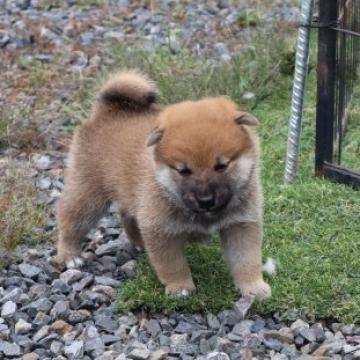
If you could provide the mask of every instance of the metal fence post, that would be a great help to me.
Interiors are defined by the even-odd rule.
[[[315,168],[316,175],[320,176],[324,176],[324,161],[332,162],[334,149],[333,143],[334,139],[335,102],[336,76],[336,58],[337,34],[335,30],[324,27],[319,29],[318,52],[317,79],[318,84],[317,91],[316,137],[316,145]],[[328,24],[335,23],[337,19],[338,7],[338,0],[320,0],[319,22],[322,24]]]
[[[295,70],[291,110],[289,122],[287,156],[286,160],[284,180],[285,184],[291,184],[296,176],[299,153],[300,138],[302,121],[303,106],[306,78],[308,69],[309,53],[309,47],[312,17],[314,5],[314,0],[302,0],[301,7],[301,18],[300,22],[304,26],[300,26],[298,37],[296,56]]]

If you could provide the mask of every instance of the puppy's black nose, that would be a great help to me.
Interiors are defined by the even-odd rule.
[[[198,203],[199,208],[204,209],[211,209],[215,204],[215,198],[213,194],[209,194],[201,195],[197,194],[196,197],[196,199]]]

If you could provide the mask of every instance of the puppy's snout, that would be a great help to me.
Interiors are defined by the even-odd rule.
[[[215,203],[215,198],[214,194],[210,193],[204,194],[200,194],[196,193],[195,196],[196,199],[198,203],[199,208],[203,209],[208,210],[214,207]]]

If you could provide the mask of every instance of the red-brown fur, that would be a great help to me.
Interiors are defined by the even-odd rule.
[[[171,105],[161,109],[154,104],[155,85],[137,73],[130,72],[116,75],[103,87],[91,118],[76,131],[71,148],[65,188],[58,209],[59,238],[57,262],[70,262],[81,255],[81,241],[102,215],[111,201],[119,201],[125,230],[130,240],[137,245],[144,246],[151,262],[168,293],[185,294],[194,289],[192,277],[183,252],[185,241],[209,236],[215,231],[219,231],[222,241],[223,252],[232,272],[236,286],[245,294],[253,293],[260,298],[270,296],[270,287],[263,281],[261,272],[262,196],[258,172],[259,154],[256,136],[252,128],[257,122],[251,115],[240,111],[235,104],[225,97],[209,98],[194,102],[189,101]],[[214,199],[214,211],[197,212],[198,195],[210,193]],[[226,170],[217,171],[215,167],[220,162],[227,162]],[[192,173],[185,176],[178,173],[185,165]],[[217,211],[217,202],[225,207]]]

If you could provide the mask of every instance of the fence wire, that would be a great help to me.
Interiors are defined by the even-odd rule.
[[[360,0],[319,0],[319,17],[318,72],[318,85],[316,147],[316,174],[331,178],[336,181],[359,187],[360,183],[360,174],[341,166],[341,162],[344,138],[348,124],[355,86],[358,82],[358,71],[360,63]]]

